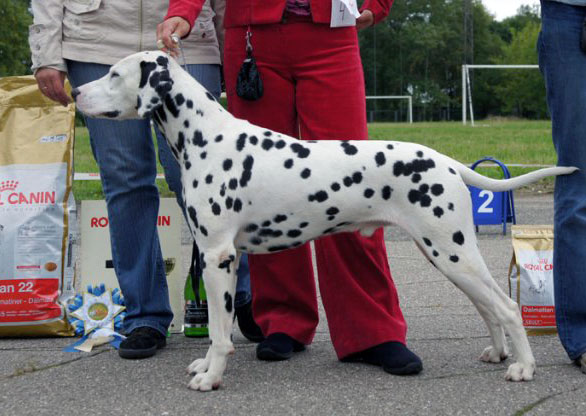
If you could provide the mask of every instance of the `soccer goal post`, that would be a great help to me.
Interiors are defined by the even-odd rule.
[[[467,110],[469,109],[469,116],[472,127],[474,125],[474,118],[470,76],[470,69],[535,69],[540,67],[537,65],[486,65],[464,64],[462,67],[462,122],[465,126],[467,122]]]
[[[408,119],[409,123],[413,123],[413,115],[412,100],[412,96],[410,95],[402,95],[404,96],[396,95],[387,95],[383,96],[366,96],[366,100],[387,100],[392,99],[403,100],[407,100],[408,102]]]

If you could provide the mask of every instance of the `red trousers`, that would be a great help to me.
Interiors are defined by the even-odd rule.
[[[245,56],[245,27],[227,28],[225,38],[225,76],[229,110],[237,117],[279,132],[306,140],[351,139],[366,139],[368,135],[366,121],[364,80],[355,27],[332,29],[328,26],[292,16],[283,23],[252,26],[252,46],[264,86],[264,94],[261,99],[253,102],[240,99],[234,92],[238,70]],[[355,233],[344,233],[321,238],[315,242],[319,286],[333,344],[339,358],[388,341],[405,342],[406,324],[400,309],[397,292],[391,277],[383,237],[383,230],[379,229],[370,239]],[[312,341],[319,318],[310,246],[306,244],[297,248],[274,254],[250,255],[249,259],[253,297],[253,315],[265,335],[282,332],[305,344]]]

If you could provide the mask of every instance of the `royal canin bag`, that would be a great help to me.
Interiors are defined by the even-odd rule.
[[[38,89],[35,79],[31,76],[0,78],[0,336],[72,336],[74,332],[66,317],[65,301],[73,295],[74,273],[73,243],[75,221],[74,217],[75,205],[72,193],[73,151],[75,110],[73,105],[64,107],[45,98]]]

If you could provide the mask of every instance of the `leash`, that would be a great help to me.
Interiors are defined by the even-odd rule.
[[[181,55],[182,63],[180,63],[180,64],[186,72],[187,70],[187,66],[182,43],[181,39],[176,34],[172,34],[171,37],[172,40],[176,46],[176,49],[179,49]],[[168,50],[167,55],[171,54]]]

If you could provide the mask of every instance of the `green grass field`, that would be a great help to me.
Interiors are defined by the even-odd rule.
[[[459,122],[414,123],[369,123],[369,136],[373,139],[407,141],[423,144],[464,163],[471,163],[486,156],[491,156],[507,164],[533,164],[556,165],[556,156],[551,140],[551,123],[547,121],[505,120],[477,121],[476,127],[464,126]],[[87,130],[83,128],[77,128],[75,148],[75,172],[99,172],[91,152]],[[76,181],[74,185],[74,194],[77,200],[90,199],[103,199],[100,181]],[[553,188],[553,179],[548,178],[524,190],[532,192],[550,192]],[[502,177],[500,169],[478,167],[478,171],[486,175],[498,178]],[[173,197],[164,180],[156,180],[163,197]],[[534,169],[510,167],[511,175],[516,176]],[[158,165],[158,171],[162,173],[162,168]]]

